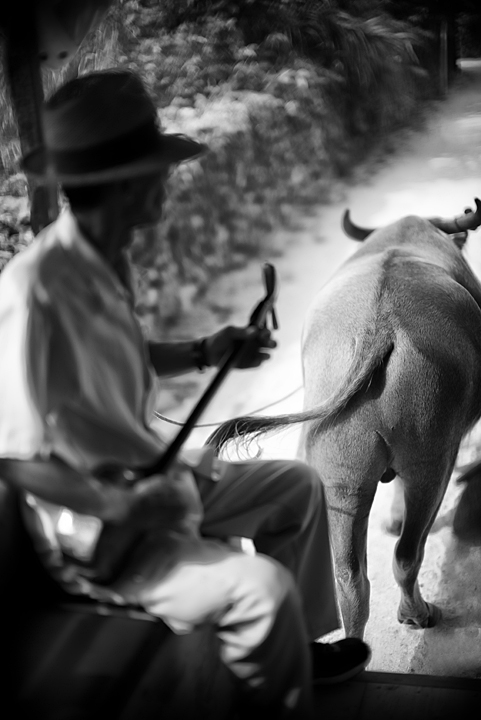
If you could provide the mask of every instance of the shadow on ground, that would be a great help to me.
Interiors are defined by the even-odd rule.
[[[424,632],[421,642],[417,646],[411,661],[411,671],[430,674],[477,678],[481,678],[481,548],[469,548],[458,543],[453,537],[447,547],[441,570],[441,581],[438,594],[434,599],[435,603],[442,608],[443,616],[441,622],[432,630]]]

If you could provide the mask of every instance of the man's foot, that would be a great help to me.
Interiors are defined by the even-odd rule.
[[[315,643],[310,644],[311,651],[313,680],[314,684],[324,685],[338,683],[348,680],[364,670],[371,658],[371,651],[368,645],[358,638],[347,638],[331,644]]]

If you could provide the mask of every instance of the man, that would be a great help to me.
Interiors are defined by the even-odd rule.
[[[223,659],[257,708],[278,708],[279,717],[310,717],[310,682],[338,682],[362,670],[369,662],[370,650],[361,640],[348,639],[330,646],[313,641],[338,627],[324,497],[320,480],[307,465],[292,461],[222,463],[207,449],[181,456],[167,473],[127,484],[120,476],[102,479],[100,469],[110,465],[129,470],[153,464],[166,446],[149,425],[155,400],[151,378],[218,365],[233,343],[248,339],[241,366],[254,367],[265,361],[275,344],[269,332],[229,327],[201,340],[173,343],[145,342],[133,313],[126,255],[134,227],[159,221],[167,176],[172,165],[200,154],[203,146],[187,138],[161,132],[155,107],[136,75],[123,71],[105,71],[83,76],[62,86],[46,104],[44,112],[45,146],[24,157],[24,169],[44,182],[60,183],[71,205],[53,224],[43,230],[31,246],[9,263],[0,278],[0,459],[0,471],[24,489],[26,520],[46,567],[67,589],[120,603],[136,603],[165,621],[175,632],[185,632],[206,621],[216,626]],[[95,554],[107,530],[118,527],[124,536],[133,528],[144,531],[118,571],[106,580],[95,573]],[[253,538],[257,552],[254,556],[237,551],[223,540],[232,536]]]

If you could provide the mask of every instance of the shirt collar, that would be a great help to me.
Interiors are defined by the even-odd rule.
[[[69,208],[65,208],[60,214],[55,223],[57,237],[60,243],[67,251],[79,254],[87,264],[95,265],[102,274],[107,275],[110,280],[114,285],[117,292],[124,298],[131,301],[131,288],[125,287],[118,276],[109,264],[96,249],[86,238],[81,231],[76,218]]]

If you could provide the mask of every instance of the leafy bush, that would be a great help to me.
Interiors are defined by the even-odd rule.
[[[193,287],[202,292],[214,275],[240,264],[266,247],[270,230],[285,221],[289,204],[328,201],[332,179],[346,174],[393,130],[414,120],[428,95],[429,77],[417,59],[425,36],[403,21],[393,19],[382,10],[383,3],[366,0],[351,2],[319,0],[250,0],[231,2],[224,0],[165,0],[159,8],[158,0],[121,0],[112,10],[105,23],[88,37],[76,57],[61,73],[44,73],[44,83],[47,94],[68,77],[109,66],[130,67],[140,74],[151,91],[166,129],[192,135],[211,147],[205,158],[179,167],[175,173],[162,227],[138,236],[132,253],[140,292],[138,311],[152,331],[158,331],[182,310],[182,287]],[[1,146],[10,173],[15,170],[15,132],[11,116],[5,116]],[[9,107],[3,94],[0,102]]]

